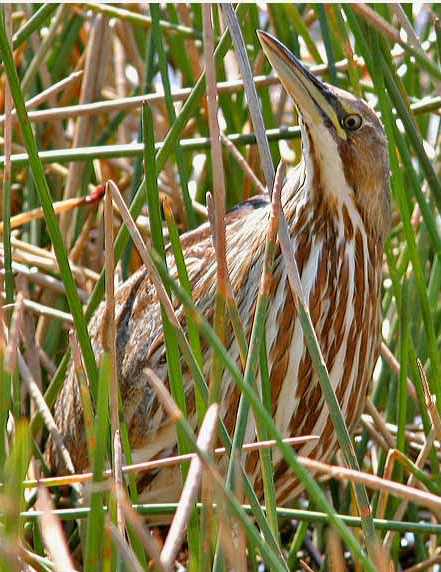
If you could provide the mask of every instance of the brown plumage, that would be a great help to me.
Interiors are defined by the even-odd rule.
[[[264,50],[298,108],[302,119],[303,160],[287,179],[282,192],[282,204],[289,228],[292,245],[315,330],[339,401],[350,430],[358,422],[379,350],[380,334],[380,293],[383,244],[389,225],[390,211],[387,143],[379,120],[368,106],[348,93],[326,86],[316,79],[274,38],[261,32],[260,37]],[[147,380],[145,367],[153,368],[167,386],[167,370],[159,304],[146,269],[142,268],[116,292],[117,360],[119,380],[135,462],[166,456],[176,452],[176,434]],[[279,430],[286,436],[318,434],[321,439],[302,446],[301,453],[326,461],[336,450],[336,438],[324,399],[306,347],[287,278],[284,262],[278,248],[275,258],[266,328],[273,415]],[[245,330],[250,335],[260,279],[269,210],[268,201],[256,197],[229,213],[226,220],[226,252],[231,281]],[[208,224],[182,236],[182,245],[196,303],[201,312],[211,321],[216,284],[216,261]],[[55,409],[55,418],[78,471],[88,467],[79,393],[72,365]],[[178,468],[165,468],[140,478],[141,500],[175,501],[182,485]],[[224,375],[220,407],[228,432],[233,432],[239,397],[229,377]],[[277,495],[280,503],[297,492],[294,479],[276,450],[274,457]],[[97,360],[102,352],[103,304],[91,322],[90,331]],[[256,453],[247,456],[245,465],[259,496],[263,492]],[[187,400],[192,410],[191,422],[195,423],[194,387],[188,371],[184,366]],[[234,360],[239,361],[237,345],[230,327],[226,335],[226,346]],[[203,344],[205,374],[210,370],[211,350]],[[49,446],[51,466],[60,467],[55,447]],[[250,418],[246,434],[247,442],[255,439],[253,422]],[[171,274],[177,276],[173,256],[168,253],[168,264]],[[178,305],[177,314],[184,324],[183,311]]]

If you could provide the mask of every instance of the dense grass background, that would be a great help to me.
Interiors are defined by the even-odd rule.
[[[2,6],[0,28],[0,178],[2,189],[0,376],[0,569],[8,570],[173,570],[175,558],[190,569],[273,570],[438,570],[441,505],[439,461],[441,436],[440,288],[441,284],[441,186],[439,172],[441,38],[437,5],[246,4],[233,9],[195,5],[17,4]],[[367,100],[380,113],[390,144],[394,222],[385,249],[383,291],[383,345],[368,404],[353,442],[361,473],[341,427],[338,433],[346,459],[337,454],[333,468],[321,467],[322,481],[319,488],[287,445],[282,443],[265,410],[266,358],[262,336],[265,313],[264,292],[248,349],[224,282],[219,284],[213,330],[192,311],[191,295],[181,263],[179,286],[169,281],[162,262],[163,244],[171,241],[177,261],[180,253],[179,234],[207,220],[207,193],[211,191],[216,214],[270,186],[281,158],[290,168],[300,160],[301,149],[294,107],[280,86],[262,52],[255,31],[260,28],[271,31],[322,78]],[[122,451],[131,464],[124,420],[118,413],[112,334],[104,363],[95,364],[86,325],[105,293],[112,313],[113,281],[104,282],[104,268],[119,284],[144,261],[157,273],[165,305],[170,292],[185,302],[189,326],[185,335],[175,326],[172,313],[163,313],[169,363],[174,363],[170,416],[178,405],[184,415],[177,423],[180,453],[197,452],[202,462],[182,463],[182,472],[196,492],[202,474],[201,505],[191,495],[181,500],[173,528],[147,528],[139,515],[175,514],[176,505],[138,505],[133,473],[123,472]],[[240,387],[261,428],[259,439],[274,439],[309,493],[289,508],[275,506],[270,448],[260,452],[265,484],[265,507],[260,507],[233,462],[224,484],[210,456],[216,425],[216,383],[208,389],[201,372],[200,335],[208,339],[215,352],[213,379],[219,381],[225,367]],[[68,477],[52,481],[41,453],[49,432],[58,437],[49,411],[61,387],[71,353],[74,357],[85,406],[92,474],[82,477],[74,475],[67,452],[63,451]],[[198,388],[198,438],[186,423],[179,355],[189,366]],[[242,349],[243,373],[232,363],[222,346],[223,316],[232,321]],[[253,368],[259,365],[264,386],[262,406],[252,387]],[[155,251],[134,247],[126,227],[153,245]],[[228,436],[219,428],[226,449],[243,445],[243,435]],[[261,106],[256,106],[249,89],[252,74]],[[243,506],[233,493],[239,483],[246,499]],[[250,64],[248,71],[237,63],[240,52]],[[135,224],[119,202],[120,193],[129,208]],[[99,200],[109,179],[108,201]],[[41,210],[17,221],[17,214]],[[219,241],[223,231],[218,224],[214,230]],[[103,476],[103,468],[112,467],[112,475]]]

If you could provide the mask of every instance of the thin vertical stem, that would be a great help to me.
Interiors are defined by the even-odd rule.
[[[162,232],[161,215],[156,174],[156,163],[154,149],[154,135],[153,120],[151,108],[145,103],[142,109],[142,123],[144,147],[144,167],[147,195],[147,202],[153,247],[159,254],[164,263],[166,259],[164,241]],[[161,315],[163,327],[167,361],[167,368],[171,391],[177,405],[183,414],[187,417],[187,411],[184,390],[184,383],[181,369],[179,348],[174,329],[164,308],[161,303]],[[188,451],[188,443],[178,428],[178,439],[179,449],[183,453]],[[183,465],[182,470],[184,480],[189,468]],[[165,288],[168,295],[170,290]]]
[[[110,376],[110,383],[109,400],[111,423],[112,467],[112,475],[116,487],[121,481],[120,465],[121,449],[118,396],[119,392],[116,353],[116,333],[114,287],[114,264],[113,241],[113,218],[112,199],[109,184],[106,185],[104,218],[105,228],[105,257],[106,279],[106,305],[102,332],[103,348],[109,358]],[[117,496],[113,495],[110,500],[110,517],[123,534],[124,528]],[[120,557],[113,546],[111,560],[113,569],[115,570]]]
[[[110,405],[112,436],[112,442],[116,431],[119,430],[118,399],[118,386],[116,354],[116,335],[115,312],[114,287],[114,264],[113,241],[113,213],[111,192],[107,183],[105,195],[105,256],[106,278],[106,305],[103,330],[103,342],[104,350],[109,353],[110,361]]]
[[[14,298],[14,285],[12,267],[11,238],[11,164],[10,160],[12,141],[12,97],[7,76],[5,82],[5,112],[4,145],[5,164],[3,174],[3,242],[4,264],[4,283],[6,298],[6,304],[13,304]],[[3,478],[3,471],[7,454],[6,447],[7,440],[6,429],[13,377],[3,366],[3,353],[6,348],[6,341],[1,333],[0,338],[0,382],[1,386],[0,397],[0,478]],[[4,23],[7,40],[10,46],[12,43],[12,31],[11,4],[4,4],[3,9]],[[13,308],[6,310],[6,325],[10,323]]]
[[[218,121],[218,108],[215,67],[213,54],[214,50],[214,38],[211,19],[211,4],[203,4],[203,13],[204,58],[207,88],[207,102],[213,176],[214,198],[214,246],[216,254],[217,268],[216,292],[214,307],[214,328],[219,338],[224,342],[225,332],[226,304],[228,277],[226,254],[225,209],[225,185],[221,143]],[[211,371],[210,388],[210,403],[216,402],[219,400],[223,368],[218,356],[213,356]]]
[[[271,214],[269,222],[262,265],[262,275],[251,334],[244,376],[244,385],[256,388],[254,373],[258,360],[265,329],[266,316],[269,303],[269,296],[273,262],[276,249],[275,245],[279,221],[280,197],[285,170],[283,163],[280,163],[275,179]],[[226,481],[226,489],[232,491],[234,487],[236,474],[236,453],[240,452],[243,445],[248,419],[250,403],[242,394],[239,404],[233,440],[232,449],[228,466]],[[220,542],[218,542],[214,563],[214,571],[218,572],[221,568],[222,563]],[[271,496],[265,499],[269,502],[269,509],[275,512],[274,500],[275,496],[273,491]],[[273,533],[277,536],[277,525]],[[271,525],[275,525],[271,516]],[[261,429],[257,428],[259,437]],[[270,476],[266,481],[269,485]]]
[[[275,173],[274,167],[271,156],[265,128],[255,85],[253,79],[253,75],[249,61],[246,52],[244,43],[237,16],[234,11],[231,4],[223,4],[222,7],[230,32],[244,85],[253,126],[255,133],[265,179],[268,191],[271,197]]]
[[[6,76],[5,81],[5,104],[4,145],[4,155],[5,159],[3,175],[3,241],[5,274],[4,278],[6,298],[6,304],[13,304],[14,298],[14,285],[12,267],[11,238],[11,163],[10,159],[11,155],[12,139],[12,120],[11,116],[12,108],[12,97],[8,79]],[[12,31],[11,4],[6,3],[3,7],[4,22],[6,35],[10,46],[12,43]],[[12,309],[7,309],[8,322],[10,320]]]
[[[172,100],[170,82],[168,74],[167,64],[162,35],[160,24],[160,12],[158,3],[153,3],[149,5],[152,18],[152,33],[158,58],[161,75],[162,83],[164,89],[167,112],[170,125],[174,123],[176,119],[176,114]],[[197,222],[196,216],[193,208],[188,188],[188,182],[183,153],[178,141],[175,148],[175,154],[182,191],[182,195],[188,224],[190,228],[195,227]]]

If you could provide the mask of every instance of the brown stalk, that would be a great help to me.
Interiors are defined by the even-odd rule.
[[[193,208],[198,215],[206,219],[208,215],[206,206],[200,203],[193,199],[192,198],[191,203]],[[174,198],[173,190],[168,187],[166,188],[159,180],[159,186],[160,194],[163,198],[173,202]],[[137,222],[138,226],[140,223],[140,217],[138,217]],[[164,236],[166,236],[166,230],[164,230]],[[150,232],[149,226],[147,231]]]
[[[380,412],[379,412],[370,398],[368,398],[366,402],[365,409],[372,418],[377,428],[383,437],[388,446],[392,449],[394,449],[396,445],[396,441],[388,429],[385,422],[383,417]]]
[[[247,572],[247,541],[245,532],[243,527],[238,519],[231,516],[232,526],[230,531],[231,537],[231,541],[230,545],[234,549],[232,557],[230,557],[232,569],[238,572]],[[234,467],[234,486],[233,491],[237,499],[244,499],[245,497],[243,486],[242,472],[240,468],[240,463],[238,457],[241,453],[236,451],[233,453],[236,457],[236,461]]]
[[[34,62],[38,61],[38,55],[44,44],[46,39],[50,39],[50,35],[53,35],[56,27],[58,27],[65,7],[61,5],[57,8],[54,18],[49,26],[47,36],[40,42],[36,34],[32,34],[29,39],[35,59]],[[52,129],[52,135],[51,137],[53,145],[59,148],[65,148],[65,138],[62,126],[59,122],[54,122],[51,127]],[[38,73],[44,90],[47,89],[51,86],[51,78],[46,64],[43,59],[34,70],[38,68]],[[57,103],[55,96],[49,94],[48,101],[48,107],[55,107]],[[24,5],[26,12],[27,10],[28,17],[32,17],[32,9],[29,3]],[[25,75],[26,76],[28,72],[33,73],[32,68],[33,63],[32,60],[30,66],[27,67]],[[22,83],[22,91],[25,91],[25,86],[23,86],[23,82],[25,78],[23,78]]]
[[[100,200],[104,193],[104,185],[98,185],[93,193],[85,197],[80,197],[54,202],[53,206],[55,214],[59,214],[64,213],[81,206],[92,204]],[[44,218],[43,208],[39,207],[29,211],[18,214],[10,218],[11,229],[17,228],[30,222],[30,221]],[[0,220],[0,233],[3,233],[3,222]],[[5,171],[6,169],[6,162],[5,164]]]
[[[73,326],[73,319],[71,314],[62,311],[51,307],[40,304],[32,300],[22,298],[20,301],[20,305],[30,310],[39,316],[49,317],[62,320],[62,321],[69,326]],[[17,308],[19,303],[17,294],[16,303],[10,305],[6,304],[4,306],[5,309],[12,308]]]
[[[8,570],[11,570],[15,572],[21,572],[23,569],[23,561],[25,561],[27,555],[29,560],[34,560],[32,553],[23,551],[23,549],[10,539],[3,536],[0,539],[0,559],[4,567],[8,566]]]
[[[412,444],[417,445],[421,445],[425,443],[425,436],[422,432],[422,425],[412,425],[412,429],[406,429],[405,434],[406,440]],[[388,423],[386,424],[392,435],[396,435],[398,429],[396,424]]]
[[[71,331],[69,338],[73,362],[81,400],[83,408],[84,425],[85,429],[87,444],[87,448],[89,459],[93,459],[95,454],[95,429],[92,403],[89,388],[86,380],[86,376],[82,361],[82,358],[80,348],[74,332]],[[92,477],[92,473],[90,473],[90,478]]]
[[[221,495],[217,492],[215,499],[217,509],[216,513],[219,521],[219,533],[221,544],[227,563],[227,569],[237,572],[247,572],[247,551],[243,528],[233,518],[229,516],[226,506]]]
[[[20,372],[21,377],[26,386],[30,396],[34,402],[36,407],[40,414],[55,444],[59,450],[61,458],[68,472],[74,474],[75,470],[69,453],[64,444],[62,436],[57,427],[51,412],[47,404],[24,359],[21,354],[20,350],[17,350],[18,367]]]
[[[33,265],[37,266],[46,270],[59,273],[58,263],[57,262],[54,253],[12,237],[11,239],[11,243],[14,248],[13,253],[13,258],[16,260]],[[84,280],[86,278],[95,282],[99,279],[99,274],[84,266],[78,266],[71,263],[71,270],[76,280]]]
[[[328,564],[329,570],[334,571],[345,572],[347,569],[345,561],[343,552],[343,548],[341,540],[337,533],[333,528],[329,527],[326,532],[326,551],[328,559]]]
[[[40,389],[42,389],[42,384],[41,365],[38,350],[35,339],[35,321],[32,315],[28,312],[24,311],[21,333],[21,338],[23,345],[23,350],[25,359],[37,384]],[[19,291],[24,291],[28,297],[29,293],[26,282],[20,276],[20,285],[18,285]],[[33,410],[30,414],[34,414]]]
[[[62,282],[51,276],[40,272],[35,269],[13,261],[12,266],[14,273],[24,276],[28,280],[38,285],[58,293],[65,294],[65,288]],[[89,295],[84,289],[78,289],[80,299],[83,303],[87,302]],[[0,275],[4,275],[4,270],[0,268]],[[0,253],[0,260],[2,260],[2,256]]]
[[[78,116],[85,116],[94,115],[98,113],[108,113],[122,111],[131,111],[139,109],[145,101],[150,105],[163,106],[165,99],[164,95],[155,93],[138,96],[133,96],[122,98],[114,98],[110,100],[104,100],[91,103],[58,107],[48,110],[38,110],[29,112],[29,118],[31,122],[41,122],[50,121],[54,119],[67,119],[74,118]],[[219,93],[225,94],[234,93],[243,88],[243,83],[239,80],[234,80],[218,83]],[[260,76],[255,78],[257,87],[265,87],[269,85],[277,85],[281,82],[274,76]],[[191,92],[192,88],[181,88],[171,93],[174,102],[185,101]],[[4,116],[0,116],[0,125],[4,120]]]
[[[214,204],[214,243],[216,258],[216,291],[213,322],[214,330],[221,342],[225,341],[226,302],[228,286],[228,270],[226,256],[225,200],[225,185],[221,143],[218,121],[218,110],[215,67],[214,58],[214,37],[211,19],[211,4],[203,4],[203,39],[206,80],[206,93],[213,176]],[[223,371],[222,363],[218,355],[213,355],[210,377],[210,402],[215,402],[219,400],[222,375]]]
[[[376,442],[384,451],[388,451],[389,447],[388,443],[384,439],[382,435],[374,425],[370,417],[366,415],[362,415],[361,419],[361,423],[362,427],[366,430],[374,442]]]
[[[398,377],[400,373],[400,365],[398,361],[393,354],[384,341],[381,344],[381,357],[385,362]],[[414,386],[411,380],[407,377],[407,388],[410,395],[415,402],[416,400],[416,391]]]
[[[415,236],[418,234],[419,228],[422,221],[422,213],[418,203],[416,203],[413,210],[411,217],[411,223]],[[424,190],[423,188],[423,192],[424,194]]]
[[[153,470],[168,466],[172,466],[178,463],[187,462],[191,461],[196,454],[190,453],[140,463],[123,466],[122,470],[124,474]],[[24,487],[31,488],[37,486],[38,483],[48,486],[64,486],[72,482],[84,483],[91,480],[93,473],[81,473],[81,474],[62,476],[43,479],[39,481],[34,481],[28,480],[24,482]],[[249,443],[243,445],[242,450],[246,452],[254,451],[265,448],[272,448],[277,446],[277,442],[273,440]],[[289,445],[300,447],[305,443],[319,438],[314,436],[306,436],[304,437],[295,437],[283,439],[283,442]],[[221,447],[214,450],[214,455],[224,455],[226,452],[225,448]],[[103,475],[107,477],[111,476],[111,470],[106,470]]]
[[[434,428],[436,432],[438,440],[441,444],[441,420],[436,404],[434,400],[434,396],[431,394],[429,384],[423,367],[421,362],[417,357],[417,365],[423,388],[424,396],[425,403],[430,415],[432,422]]]
[[[129,111],[140,108],[145,101],[151,105],[163,105],[165,100],[164,94],[154,94],[143,95],[97,102],[69,106],[57,107],[47,110],[30,111],[29,118],[31,122],[49,121],[55,118],[60,119],[74,118],[83,115],[93,115],[99,113],[119,111]],[[223,95],[235,93],[243,89],[243,81],[239,79],[220,82],[217,85],[218,93]],[[274,75],[253,77],[257,89],[280,84],[279,78]],[[192,88],[180,88],[171,93],[173,101],[185,101],[191,92]],[[310,67],[311,72],[320,77],[326,74],[328,70],[327,64],[321,64]],[[346,71],[348,64],[346,59],[335,63],[337,71]],[[360,68],[365,69],[363,58],[357,58],[357,63]],[[402,56],[402,51],[398,54],[393,52],[393,56]],[[2,121],[2,117],[0,117],[0,125]]]
[[[38,489],[38,498],[36,502],[36,507],[41,513],[39,520],[40,529],[44,543],[58,572],[72,572],[75,570],[63,530],[60,522],[53,512],[54,507],[46,488],[40,486]]]
[[[255,174],[254,172],[243,156],[234,144],[223,132],[220,135],[222,143],[234,158],[241,169],[254,186],[257,194],[265,194],[266,190],[264,186]]]
[[[154,562],[154,567],[157,568],[158,572],[169,572],[163,566],[160,561],[160,555],[161,547],[155,537],[149,534],[142,519],[132,507],[131,503],[123,488],[117,488],[116,492],[120,506],[126,521],[134,531],[143,544],[144,547]]]
[[[393,472],[395,465],[396,459],[395,450],[391,448],[387,453],[385,465],[383,473],[383,478],[388,480],[392,479]],[[377,518],[383,519],[386,508],[388,497],[388,492],[382,489],[380,492],[377,511]]]
[[[17,354],[23,319],[23,312],[24,308],[23,301],[23,296],[22,292],[18,292],[14,306],[14,310],[11,317],[9,331],[7,332],[5,326],[5,336],[8,340],[5,353],[4,364],[5,371],[9,374],[13,373],[15,369],[17,358]],[[2,308],[8,308],[4,304]]]
[[[63,178],[64,180],[68,178],[69,170],[65,165],[60,163],[55,162],[53,163],[48,163],[45,168],[46,168],[48,174],[52,174]],[[105,184],[101,183],[100,185],[96,186],[89,182],[87,187],[89,194],[93,195],[96,189],[101,188],[102,190],[101,196],[104,194],[104,190]],[[23,148],[23,153],[26,153],[26,149]]]
[[[195,456],[192,460],[179,502],[170,527],[160,558],[162,565],[167,569],[172,569],[174,561],[182,543],[186,526],[190,516],[194,502],[197,496],[202,476],[202,462],[199,456]],[[197,443],[200,450],[208,454],[216,434],[216,430],[218,415],[218,404],[212,404],[207,410],[201,426]]]
[[[118,551],[118,552],[127,565],[128,569],[129,569],[133,572],[145,572],[126,540],[122,535],[116,526],[113,523],[109,522],[105,526],[105,531],[110,534],[111,539]]]
[[[112,199],[109,184],[106,185],[104,212],[105,240],[105,286],[106,304],[103,319],[102,337],[103,349],[108,353],[110,361],[110,388],[109,401],[111,420],[111,430],[113,450],[113,467],[112,474],[115,486],[122,486],[122,450],[120,436],[118,397],[119,393],[116,353],[116,333],[114,287],[114,273],[115,269],[114,258],[113,216]],[[125,529],[122,514],[116,497],[117,526],[122,537],[124,537]]]
[[[391,481],[395,463],[402,463],[405,469],[409,470],[405,461],[405,455],[401,451],[394,449],[390,449],[388,452],[382,477]],[[427,451],[430,451],[432,445],[434,440],[431,433],[429,433],[430,438],[425,445],[424,450],[424,454],[419,456],[416,464],[411,463],[417,468],[422,469],[427,458]],[[377,518],[383,518],[387,503],[388,495],[387,491],[381,491],[377,511]],[[412,486],[418,482],[416,476],[411,473],[407,483],[408,486]],[[403,510],[398,519],[400,520],[404,515],[404,511]],[[425,488],[422,483],[419,487]],[[404,506],[408,506],[406,502]]]
[[[423,468],[431,450],[436,437],[436,431],[433,426],[426,440],[422,449],[419,454],[415,463],[416,467]],[[396,511],[394,516],[397,520],[401,520],[403,517],[409,500],[403,500]],[[386,550],[389,550],[396,532],[394,531],[388,531],[384,539],[383,544]],[[416,481],[416,477],[412,474],[408,477],[407,486],[412,486]]]
[[[73,72],[68,76],[45,89],[29,100],[25,104],[26,110],[29,111],[46,102],[48,98],[52,98],[62,90],[73,85],[79,81],[83,74],[83,70]],[[5,117],[3,114],[0,118],[0,126],[5,121]],[[16,110],[12,109],[12,118],[16,119]]]
[[[14,142],[11,145],[11,150],[15,153],[19,154],[22,153],[26,153],[26,149],[21,145]],[[0,136],[0,147],[5,145],[5,141],[3,137]]]
[[[128,94],[128,85],[125,71],[127,63],[126,58],[125,47],[121,41],[119,35],[114,33],[116,21],[111,23],[112,35],[113,61],[115,86],[116,92],[118,97],[126,97]],[[119,125],[117,129],[117,140],[121,143],[128,143],[130,140],[129,130],[127,128],[127,122],[123,120]],[[127,158],[123,161],[127,166]]]
[[[145,70],[145,65],[143,59],[139,54],[137,45],[134,37],[133,28],[128,23],[121,20],[117,20],[114,27],[120,41],[124,48],[127,59],[135,68],[137,72],[139,85],[143,85]]]
[[[193,38],[186,38],[184,41],[188,54],[194,78],[199,78],[203,70],[201,69],[199,51]],[[185,26],[191,28],[193,24],[189,5],[185,3],[177,3],[176,8],[179,18]],[[203,110],[203,115],[207,117],[207,107],[205,99],[202,100]]]
[[[162,305],[163,305],[172,326],[178,330],[184,335],[180,324],[176,317],[173,307],[156,270],[146,246],[136,225],[133,220],[123,199],[117,187],[113,181],[108,181],[109,188],[111,191],[113,199],[138,251],[144,265],[145,265],[156,291],[157,296]]]
[[[327,465],[318,461],[299,456],[298,459],[304,466],[316,472],[322,473],[331,478],[335,478],[341,480],[349,480],[354,483],[361,483],[373,490],[386,490],[397,497],[411,501],[435,511],[441,510],[441,498],[429,492],[419,490],[415,488],[361,472],[343,467]]]
[[[87,52],[79,104],[84,104],[95,100],[99,93],[104,79],[104,72],[106,68],[105,61],[108,51],[106,47],[108,32],[108,19],[99,14],[95,19],[87,46]],[[78,117],[76,122],[72,147],[87,146],[91,141],[93,122],[83,117]],[[63,195],[63,199],[69,199],[73,197],[76,190],[81,184],[81,179],[84,168],[84,163],[73,162],[70,166],[67,180]],[[72,227],[70,213],[63,213],[60,219],[60,229],[66,245],[70,248]]]
[[[303,560],[301,558],[299,562],[301,567],[304,572],[314,572],[314,570]]]
[[[21,89],[23,93],[28,92],[29,87],[38,71],[45,88],[50,84],[50,79],[45,62],[45,56],[47,52],[54,40],[58,29],[66,16],[66,7],[60,3],[54,14],[48,27],[46,35],[38,40],[34,37],[31,38],[31,41],[34,54],[32,59],[26,67],[23,78],[21,80]],[[50,105],[55,103],[55,99],[51,97]]]
[[[113,444],[113,470],[112,472],[116,490],[123,487],[123,474],[122,470],[123,464],[122,448],[120,434],[120,430],[116,429],[114,433]],[[121,535],[124,536],[125,532],[125,523],[123,514],[118,497],[116,494],[116,509],[117,513],[116,515],[117,527]]]
[[[145,368],[145,372],[152,387],[157,397],[164,409],[167,413],[171,422],[175,423],[182,418],[182,413],[171,396],[164,384],[155,372],[149,368]]]
[[[214,37],[211,20],[211,8],[209,4],[204,4],[203,9],[204,35],[204,60],[206,73],[208,116],[213,173],[214,206],[216,235],[215,244],[218,267],[218,276],[217,285],[219,294],[226,299],[227,277],[228,272],[225,251],[226,247],[225,226],[225,184],[220,133],[218,122],[218,108],[215,65],[214,60]]]
[[[113,228],[113,221],[112,198],[109,184],[107,184],[105,195],[105,214],[104,218],[105,226],[105,274],[106,278],[105,283],[106,305],[103,321],[102,336],[103,349],[109,354],[111,374],[110,383],[110,403],[112,434],[112,441],[115,434],[119,429],[118,398],[118,386],[116,352],[116,335],[115,312],[114,287],[114,273]]]
[[[197,454],[200,458],[209,478],[211,479],[211,483],[216,487],[216,492],[222,499],[220,503],[221,505],[225,502],[233,502],[234,496],[229,490],[225,488],[224,479],[220,474],[212,457],[200,448],[194,443]],[[154,371],[147,368],[145,371],[149,379],[149,381],[164,409],[168,414],[172,421],[183,422],[182,414],[171,397],[165,386]],[[193,433],[192,438],[193,441]]]
[[[281,196],[286,172],[286,164],[281,160],[277,168],[275,175],[271,199],[271,210],[265,247],[262,276],[259,288],[259,295],[265,296],[268,299],[270,295],[272,272],[272,266],[276,241],[282,214]]]
[[[242,367],[245,370],[248,349],[244,334],[242,325],[229,275],[227,272],[226,276],[227,286],[227,296],[226,303],[233,328],[234,333],[238,342],[239,354]],[[215,248],[216,248],[216,236],[215,215],[212,194],[208,191],[206,195],[207,211],[207,215],[212,235],[212,241]]]
[[[69,103],[73,101],[77,102],[78,97],[78,93],[81,89],[81,85],[71,84],[66,88],[59,98],[58,107],[63,107],[69,105]],[[76,61],[73,68],[74,72],[80,72],[84,75],[84,64],[86,56],[86,51],[83,51]]]
[[[75,263],[79,262],[82,254],[87,246],[87,244],[90,239],[90,232],[93,228],[94,222],[95,217],[93,212],[89,212],[86,219],[76,240],[71,250],[70,255],[70,260]]]
[[[36,345],[39,358],[39,359],[43,368],[47,371],[49,380],[55,375],[57,368],[55,364],[49,357],[43,349],[37,343]]]

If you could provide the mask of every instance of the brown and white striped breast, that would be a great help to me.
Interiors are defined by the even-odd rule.
[[[306,192],[297,195],[291,211],[291,227],[293,247],[312,320],[331,380],[348,426],[351,431],[359,419],[379,350],[380,330],[380,298],[382,245],[369,239],[357,210],[350,202],[333,202],[314,210],[311,199]],[[334,453],[337,445],[331,419],[307,349],[304,343],[302,330],[296,312],[280,254],[275,264],[273,295],[267,322],[267,343],[269,351],[273,413],[278,428],[284,436],[319,435],[321,440],[305,444],[298,453],[326,460]],[[279,463],[278,498],[282,501],[293,493],[293,478],[284,469],[285,465],[276,451],[274,461]]]
[[[368,241],[355,207],[349,203],[322,203],[316,211],[306,189],[304,168],[299,166],[285,185],[282,200],[291,234],[292,243],[313,322],[333,384],[349,426],[353,426],[357,421],[378,351],[380,265],[381,253],[377,245]],[[141,269],[116,292],[117,350],[118,372],[134,463],[173,454],[176,450],[176,434],[147,379],[145,367],[153,368],[167,386],[167,369],[160,310],[153,286],[145,270]],[[315,434],[321,436],[319,444],[306,444],[300,452],[326,460],[335,449],[332,424],[305,345],[280,251],[275,259],[266,328],[273,412],[278,429],[286,436]],[[249,339],[254,315],[260,280],[269,209],[265,201],[259,200],[241,206],[227,218],[227,258],[230,276],[244,327]],[[208,227],[201,227],[198,231],[183,236],[182,243],[194,299],[200,311],[210,320],[213,314],[216,273],[215,255]],[[72,366],[56,407],[55,416],[77,469],[86,469],[87,461],[80,397]],[[179,468],[169,468],[147,476],[140,483],[142,502],[177,499],[181,488]],[[226,373],[222,383],[221,412],[228,431],[233,433],[240,396]],[[282,500],[292,495],[296,483],[275,451],[278,498]],[[101,332],[103,325],[103,305],[95,316],[90,328],[97,360],[102,353]],[[246,463],[247,472],[254,477],[257,493],[261,489],[257,454],[249,454]],[[188,409],[195,409],[194,383],[183,361]],[[240,364],[237,344],[230,326],[226,333],[226,344],[233,359]],[[202,340],[206,379],[210,371],[211,350]],[[255,440],[255,428],[250,414],[246,437],[247,442]],[[56,451],[53,447],[49,448],[52,467],[57,465]],[[168,261],[171,274],[177,276],[171,254]],[[183,308],[176,305],[177,316],[185,323]]]

